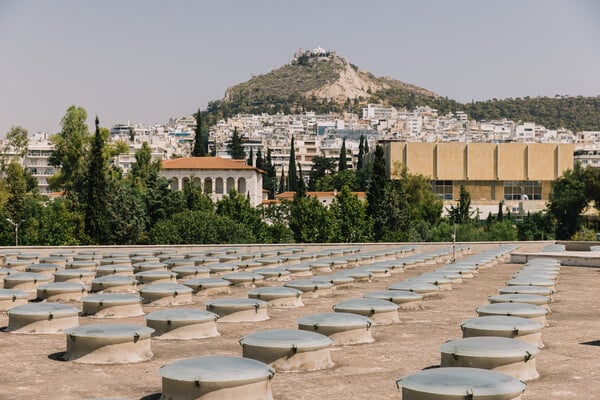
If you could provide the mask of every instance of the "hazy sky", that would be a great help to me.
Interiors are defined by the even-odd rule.
[[[600,95],[600,0],[496,0],[383,1],[371,0],[234,1],[64,0],[0,0],[0,134],[4,135],[13,125],[21,125],[33,133],[40,130],[55,133],[66,110],[72,104],[84,107],[91,117],[98,114],[103,126],[124,122],[152,124],[165,122],[171,117],[186,115],[206,106],[209,100],[222,98],[226,89],[257,74],[265,73],[290,61],[297,48],[312,49],[318,46],[335,51],[354,64],[379,76],[388,76],[429,89],[441,95],[461,101],[497,98],[563,94],[591,96]]]

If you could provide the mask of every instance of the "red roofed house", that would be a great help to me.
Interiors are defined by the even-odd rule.
[[[218,201],[226,194],[234,190],[244,195],[248,195],[252,206],[260,205],[263,197],[262,178],[263,171],[255,167],[247,165],[246,160],[236,160],[217,157],[186,157],[162,161],[162,168],[159,175],[169,179],[173,190],[182,190],[185,184],[190,181],[197,187],[201,188],[204,193],[209,195],[214,201]]]

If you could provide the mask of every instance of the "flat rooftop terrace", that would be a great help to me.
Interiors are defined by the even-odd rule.
[[[242,355],[239,339],[248,334],[267,329],[297,329],[297,319],[305,315],[332,311],[332,305],[345,300],[360,298],[366,293],[385,289],[391,284],[431,271],[445,264],[441,263],[424,265],[385,277],[378,277],[369,282],[356,282],[353,287],[334,290],[332,296],[315,298],[303,295],[304,308],[269,309],[270,320],[260,322],[236,323],[218,323],[219,337],[190,340],[152,340],[153,359],[141,363],[114,365],[90,365],[59,361],[60,354],[66,350],[65,334],[44,335],[0,333],[0,358],[3,371],[0,380],[0,399],[74,399],[113,398],[139,400],[159,399],[161,391],[160,367],[181,359],[209,355]],[[275,400],[290,400],[323,398],[330,400],[369,399],[401,399],[401,393],[394,382],[401,377],[440,364],[440,346],[446,341],[462,337],[460,323],[476,316],[475,308],[488,303],[488,297],[494,295],[523,265],[510,261],[482,270],[473,278],[452,286],[453,290],[443,291],[440,297],[425,300],[423,310],[399,310],[400,324],[372,326],[373,343],[333,348],[331,354],[335,367],[315,372],[276,373],[272,381],[272,390]],[[600,290],[600,269],[583,266],[562,266],[548,324],[543,330],[542,337],[545,346],[537,356],[537,369],[541,378],[530,382],[522,396],[522,400],[573,399],[598,399],[600,391],[600,310],[597,303]],[[164,309],[183,308],[205,309],[205,302],[216,299],[247,297],[248,288],[233,287],[230,294],[206,296],[193,295],[193,305],[170,307],[143,306],[145,313]],[[102,322],[145,325],[144,317],[123,318],[107,320],[80,316],[80,325]],[[515,253],[539,252],[543,243],[522,243]],[[469,256],[498,246],[498,244],[472,244]],[[415,244],[418,253],[449,245]],[[60,249],[25,249],[24,253],[49,253]],[[0,312],[0,329],[8,325],[8,315]],[[254,251],[250,246],[227,246],[241,248],[243,252]],[[305,252],[319,251],[320,247],[306,246]],[[284,282],[266,282],[266,286],[282,286]],[[364,251],[383,247],[359,246]],[[105,252],[125,252],[129,249],[119,248]],[[343,244],[336,247],[356,247],[351,244]],[[81,302],[70,302],[77,307],[81,308]],[[600,254],[589,254],[600,260]],[[321,248],[335,248],[324,244]],[[208,248],[197,246],[198,251]]]

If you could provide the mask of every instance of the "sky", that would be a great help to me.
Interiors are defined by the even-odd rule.
[[[88,112],[90,125],[97,114],[103,127],[123,123],[157,124],[204,109],[209,101],[223,98],[226,88],[289,63],[298,48],[309,49],[320,47],[334,51],[356,65],[378,76],[386,76],[417,85],[462,102],[508,97],[570,95],[600,96],[600,0],[421,0],[417,1],[391,0],[305,0],[299,1],[277,0],[164,1],[146,0],[0,0],[0,135],[4,135],[12,126],[21,125],[32,134],[39,131],[60,132],[60,121],[70,104],[84,107]]]

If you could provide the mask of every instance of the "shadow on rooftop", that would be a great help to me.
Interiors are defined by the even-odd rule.
[[[596,346],[600,346],[600,340],[593,340],[595,341],[583,342],[579,344],[587,345]]]

